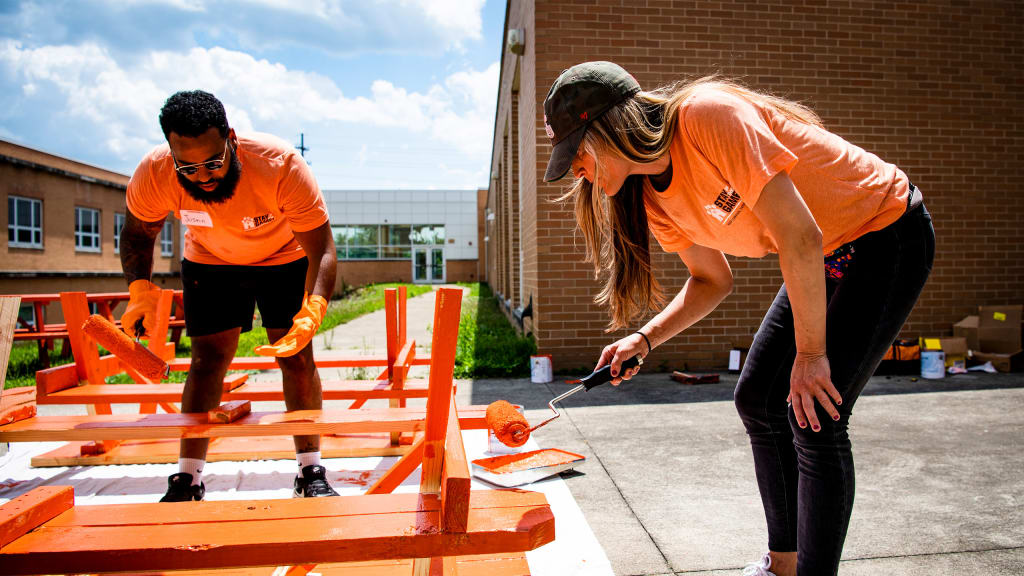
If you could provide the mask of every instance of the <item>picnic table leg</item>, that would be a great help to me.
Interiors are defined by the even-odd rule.
[[[49,353],[50,340],[45,338],[41,338],[37,340],[38,356],[42,369],[50,368]]]

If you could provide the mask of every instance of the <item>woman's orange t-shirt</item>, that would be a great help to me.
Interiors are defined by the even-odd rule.
[[[223,203],[205,204],[191,197],[178,182],[173,160],[166,143],[157,147],[141,161],[127,187],[127,206],[134,216],[146,222],[160,221],[171,211],[186,227],[184,257],[193,262],[218,265],[274,265],[292,262],[306,255],[292,233],[313,230],[328,221],[326,203],[309,167],[291,145],[271,135],[251,133],[238,136],[237,155],[242,166],[240,178],[233,196]]]
[[[758,257],[777,252],[775,240],[749,207],[756,204],[765,185],[780,172],[786,170],[822,232],[824,254],[864,234],[887,227],[904,213],[908,204],[909,180],[899,168],[819,127],[789,119],[773,108],[762,106],[719,88],[703,87],[684,101],[680,108],[679,125],[670,148],[672,175],[670,186],[658,193],[645,178],[644,197],[650,230],[666,252],[680,252],[696,244],[737,256]]]

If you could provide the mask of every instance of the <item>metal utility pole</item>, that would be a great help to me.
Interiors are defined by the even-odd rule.
[[[305,146],[304,141],[304,133],[300,133],[300,144],[296,148],[300,150],[300,154],[304,159],[305,152],[311,149]],[[311,164],[311,162],[307,160],[307,164]]]

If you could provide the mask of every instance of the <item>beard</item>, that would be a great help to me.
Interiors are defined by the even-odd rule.
[[[204,204],[219,204],[225,202],[233,196],[241,175],[241,164],[232,148],[228,172],[223,178],[210,180],[206,182],[218,182],[218,186],[212,191],[203,190],[199,185],[178,173],[177,177],[179,182],[190,197]]]

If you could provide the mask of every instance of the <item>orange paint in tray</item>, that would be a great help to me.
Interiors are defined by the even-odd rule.
[[[581,455],[557,449],[544,449],[526,452],[473,460],[473,475],[489,482],[508,487],[530,483],[573,468],[586,459]]]

